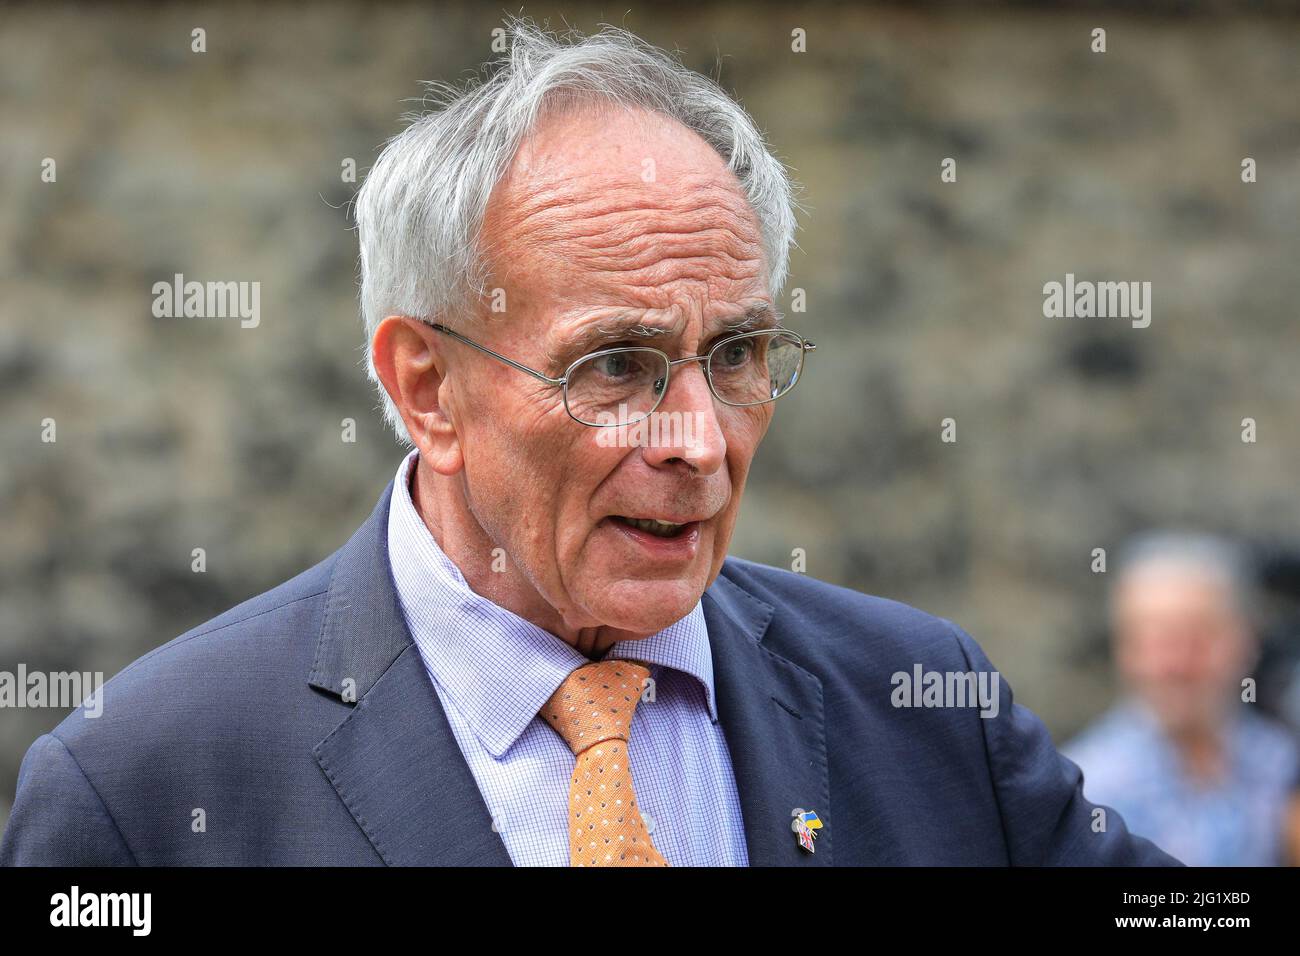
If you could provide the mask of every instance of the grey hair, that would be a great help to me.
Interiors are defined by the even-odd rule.
[[[770,293],[775,297],[784,285],[796,226],[797,188],[745,110],[714,82],[626,30],[608,25],[588,37],[572,32],[563,39],[523,17],[507,17],[504,33],[508,49],[491,75],[460,88],[440,81],[426,84],[434,106],[427,112],[405,116],[410,125],[387,142],[356,196],[355,215],[360,245],[360,309],[367,338],[367,374],[379,391],[384,417],[400,441],[410,443],[396,406],[380,384],[369,345],[380,322],[389,315],[405,315],[455,326],[457,317],[474,313],[485,292],[490,267],[478,244],[488,200],[523,141],[547,109],[558,100],[602,101],[622,106],[648,108],[675,119],[710,143],[737,177],[760,226]]]
[[[1255,590],[1256,568],[1247,551],[1233,542],[1209,533],[1177,530],[1158,530],[1138,535],[1128,541],[1120,552],[1116,570],[1116,583],[1136,568],[1158,564],[1185,567],[1208,573],[1222,582],[1237,611],[1249,621],[1257,611]]]

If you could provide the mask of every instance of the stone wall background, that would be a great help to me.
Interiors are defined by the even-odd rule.
[[[806,289],[808,309],[788,323],[821,344],[797,393],[783,402],[755,468],[732,553],[788,567],[793,547],[806,548],[810,575],[914,604],[962,623],[1060,741],[1107,705],[1114,691],[1104,651],[1104,576],[1089,571],[1090,553],[1149,525],[1188,524],[1285,546],[1300,540],[1297,221],[1300,217],[1300,15],[1290,3],[1232,16],[1227,5],[937,6],[754,6],[737,1],[668,8],[526,5],[523,12],[588,29],[609,18],[682,55],[738,93],[806,189],[790,287]],[[116,672],[143,652],[328,556],[366,515],[400,459],[365,381],[355,299],[356,251],[339,164],[350,156],[364,172],[425,79],[461,78],[487,58],[498,9],[472,4],[4,7],[0,22],[0,668]],[[1152,281],[1155,318],[1146,330],[1120,320],[1044,319],[1041,286],[1070,272],[1081,278]],[[262,282],[262,324],[153,318],[151,285],[172,276]],[[0,826],[6,817],[22,754],[64,711],[0,711]],[[1241,157],[1258,160],[1259,183],[1240,182]],[[1108,53],[1089,52],[1092,27],[1108,29]],[[941,184],[939,162],[956,157],[958,182]],[[189,52],[193,27],[206,28],[208,53]],[[807,29],[808,53],[790,52],[792,28]],[[1258,420],[1258,443],[1239,440],[1245,416]],[[57,183],[40,182],[42,158],[57,159]],[[957,419],[957,443],[939,441],[944,417]],[[191,572],[192,548],[206,548],[208,572]],[[339,440],[344,417],[357,420],[356,444]],[[57,443],[40,442],[45,417],[57,420]]]

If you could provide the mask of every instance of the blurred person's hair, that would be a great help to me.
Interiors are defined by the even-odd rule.
[[[360,246],[360,306],[368,343],[384,317],[399,314],[456,325],[476,316],[491,269],[478,242],[490,196],[526,136],[552,107],[599,104],[646,108],[679,121],[713,147],[736,176],[760,225],[770,294],[777,296],[785,282],[796,223],[795,185],[745,110],[712,81],[629,32],[610,25],[587,37],[572,33],[563,39],[521,17],[507,17],[504,38],[509,49],[490,76],[463,88],[444,82],[427,82],[431,111],[407,115],[408,127],[389,141],[357,194],[355,214]],[[397,409],[382,387],[367,348],[367,370],[380,395],[384,416],[400,440],[408,440]]]
[[[1112,608],[1116,588],[1132,570],[1153,565],[1175,566],[1209,574],[1222,583],[1229,600],[1248,627],[1253,629],[1257,611],[1256,588],[1257,568],[1247,549],[1229,539],[1205,532],[1182,530],[1159,530],[1139,534],[1128,540],[1119,552],[1111,589]]]

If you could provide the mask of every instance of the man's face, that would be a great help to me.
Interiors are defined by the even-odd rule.
[[[1214,726],[1221,720],[1223,709],[1249,665],[1251,642],[1247,625],[1235,607],[1226,583],[1209,571],[1175,562],[1155,562],[1132,569],[1119,583],[1114,602],[1114,620],[1118,666],[1124,679],[1149,704],[1170,732],[1190,732]]]
[[[705,141],[678,124],[648,112],[561,113],[544,121],[520,152],[490,202],[483,235],[494,271],[490,285],[504,296],[504,310],[462,330],[487,347],[556,378],[585,353],[625,345],[652,345],[674,358],[702,354],[750,309],[771,307],[758,223],[734,176]],[[734,407],[715,402],[699,362],[674,366],[656,414],[690,422],[691,435],[665,428],[657,447],[618,445],[618,432],[632,438],[632,428],[591,428],[568,417],[560,390],[447,338],[449,399],[464,457],[465,494],[476,520],[568,627],[610,627],[646,636],[687,615],[716,576],[726,554],[752,457],[770,422],[773,406]],[[626,519],[654,519],[687,526],[670,538],[626,524]],[[619,327],[624,321],[669,331],[650,340]]]

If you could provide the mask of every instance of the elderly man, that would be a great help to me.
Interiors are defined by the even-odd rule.
[[[1087,796],[1120,809],[1126,818],[1188,864],[1207,866],[1276,865],[1287,861],[1290,807],[1300,771],[1295,743],[1286,730],[1243,703],[1243,682],[1259,653],[1249,619],[1250,593],[1243,556],[1228,543],[1209,536],[1184,533],[1153,533],[1131,542],[1117,570],[1110,608],[1116,664],[1126,690],[1125,698],[1062,750],[1085,771]]]
[[[388,144],[357,198],[368,356],[390,423],[415,446],[357,535],[318,567],[178,638],[107,683],[99,720],[75,714],[30,749],[0,856],[5,863],[582,865],[1141,864],[1177,863],[1113,816],[1099,829],[1075,767],[1059,757],[1041,723],[1018,704],[973,640],[953,624],[908,607],[726,556],[752,459],[780,399],[812,368],[812,343],[779,325],[775,307],[794,227],[791,183],[744,111],[707,80],[619,29],[565,44],[523,22],[511,22],[509,59],[482,85],[454,94]]]

